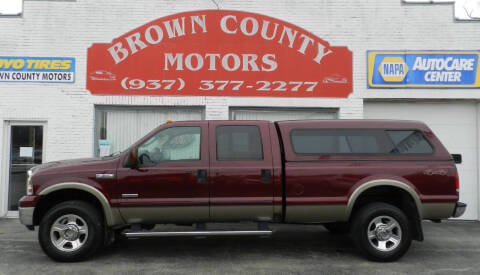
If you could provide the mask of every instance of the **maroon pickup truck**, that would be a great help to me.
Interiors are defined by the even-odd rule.
[[[27,184],[27,195],[20,200],[20,221],[30,229],[39,226],[39,241],[44,252],[53,259],[61,261],[76,261],[90,256],[100,247],[119,237],[242,235],[270,235],[268,223],[323,224],[330,232],[349,233],[356,246],[369,259],[379,261],[394,261],[408,250],[412,240],[423,241],[422,220],[429,219],[435,221],[451,217],[460,217],[467,206],[459,201],[459,182],[454,160],[430,129],[422,122],[381,120],[307,120],[273,122],[263,121],[194,121],[170,122],[160,126],[120,154],[108,157],[50,162],[30,169]],[[206,227],[207,222],[255,221],[259,226],[251,230],[208,231]],[[192,231],[153,231],[155,224],[193,224]]]

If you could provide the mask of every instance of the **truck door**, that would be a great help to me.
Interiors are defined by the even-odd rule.
[[[138,146],[137,161],[139,168],[122,167],[118,169],[118,203],[121,214],[125,220],[130,223],[190,222],[209,221],[208,171],[209,167],[208,144],[208,122],[175,122],[162,128]]]
[[[241,220],[260,221],[268,221],[273,219],[273,198],[272,159],[271,146],[268,122],[230,121],[210,122],[209,129],[210,141],[210,217],[211,221],[237,221]]]

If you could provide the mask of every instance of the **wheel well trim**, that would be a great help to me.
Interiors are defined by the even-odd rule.
[[[109,203],[107,199],[101,191],[96,188],[89,185],[83,183],[73,182],[64,182],[62,183],[54,184],[42,190],[38,195],[44,196],[54,192],[59,191],[66,189],[74,189],[87,192],[95,197],[100,203],[102,207],[103,213],[105,217],[107,225],[111,225],[115,224],[115,218]]]
[[[395,187],[403,190],[407,192],[411,196],[415,203],[417,210],[417,212],[421,220],[421,206],[422,206],[420,198],[418,194],[412,187],[405,183],[400,181],[389,179],[376,179],[378,180],[373,180],[365,183],[356,188],[352,193],[348,201],[347,208],[347,217],[350,217],[352,211],[355,204],[357,200],[360,196],[362,194],[366,191],[372,188],[382,186]]]

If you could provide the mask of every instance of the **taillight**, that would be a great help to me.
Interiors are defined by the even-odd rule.
[[[455,178],[455,186],[457,194],[459,194],[459,178],[458,171],[456,171]]]

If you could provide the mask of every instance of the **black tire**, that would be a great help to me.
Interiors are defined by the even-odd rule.
[[[40,223],[38,235],[41,248],[49,257],[57,261],[66,262],[71,262],[80,261],[87,258],[93,254],[104,244],[104,225],[101,213],[92,205],[83,201],[67,201],[59,204],[50,209],[42,218]],[[62,248],[57,248],[52,239],[60,235],[59,233],[52,229],[52,225],[58,221],[63,219],[67,215],[74,217],[80,217],[76,220],[82,227],[86,226],[88,232],[83,235],[79,234],[77,239],[82,242],[76,250],[68,251],[63,251],[60,249],[74,249],[72,243],[68,241]],[[84,220],[86,225],[82,225]],[[51,233],[51,230],[56,232]]]
[[[334,222],[336,223],[331,223],[323,224],[323,225],[330,233],[335,234],[345,234],[349,233],[350,227],[348,223],[344,222]]]
[[[356,212],[352,223],[351,236],[358,250],[369,260],[381,262],[389,262],[397,260],[407,252],[411,244],[412,238],[411,228],[407,217],[400,209],[390,204],[377,202],[364,206]],[[371,232],[371,238],[368,237],[368,231]],[[397,245],[393,242],[391,240],[397,241]],[[383,230],[387,229],[386,234]],[[388,228],[394,228],[389,231]],[[390,236],[389,240],[384,240],[389,237]]]

